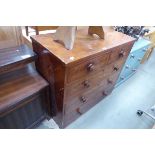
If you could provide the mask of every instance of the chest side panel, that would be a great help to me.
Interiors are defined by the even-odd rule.
[[[49,82],[50,86],[51,103],[52,107],[52,115],[55,115],[57,112],[62,111],[63,107],[64,86],[65,72],[65,66],[62,65],[60,61],[56,58],[46,49],[42,46],[35,42],[33,42],[33,46],[34,52],[36,52],[38,56],[38,58],[36,62],[36,67],[39,73]]]

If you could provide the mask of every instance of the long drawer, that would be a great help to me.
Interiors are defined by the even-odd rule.
[[[130,50],[131,50],[131,45],[130,44],[128,45],[123,45],[113,48],[110,53],[110,57],[108,63],[109,64],[117,60],[119,60],[126,59],[128,55]]]

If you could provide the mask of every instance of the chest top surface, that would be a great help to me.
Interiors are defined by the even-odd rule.
[[[136,40],[135,39],[122,33],[114,31],[111,31],[107,29],[104,29],[105,35],[105,39],[100,39],[96,36],[92,36],[88,35],[88,31],[87,29],[83,29],[77,31],[73,49],[72,50],[68,50],[62,45],[56,42],[52,39],[52,34],[44,34],[33,36],[31,36],[32,41],[34,41],[38,43],[43,46],[43,47],[49,51],[61,61],[65,64],[69,64],[71,63],[87,57],[92,56],[95,54],[107,51],[107,50],[130,42],[134,42]]]

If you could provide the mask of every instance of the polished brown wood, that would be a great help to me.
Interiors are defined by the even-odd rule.
[[[59,44],[52,39],[52,35],[54,34],[42,34],[38,36],[33,36],[31,37],[32,39],[37,41],[42,47],[43,44],[44,49],[46,49],[54,56],[59,60],[60,60],[63,65],[72,65],[70,64],[77,62],[75,61],[80,61],[86,58],[88,58],[87,59],[93,55],[94,56],[101,54],[101,55],[108,50],[112,50],[112,48],[115,48],[124,44],[131,44],[131,37],[115,31],[105,31],[105,40],[99,39],[98,38],[98,37],[88,35],[87,29],[82,29],[77,32],[77,36],[75,40],[75,44],[73,49],[69,51],[66,49],[65,48],[63,45]],[[122,51],[118,51],[116,52],[120,52]]]
[[[54,40],[60,43],[65,46],[66,49],[71,50],[73,48],[75,39],[76,37],[77,26],[62,26],[58,27],[58,28],[55,34],[53,34],[53,40]],[[94,34],[99,36],[100,38],[104,39],[104,34],[103,27],[101,26],[89,26],[88,30],[88,34],[90,35],[94,35]]]
[[[29,48],[25,45],[21,45],[21,46],[12,47],[12,48],[1,49],[0,52],[0,74],[4,74],[4,73],[8,72],[21,68],[27,64],[33,62],[36,58],[36,54]]]
[[[53,118],[56,120],[60,127],[64,128],[65,127],[80,116],[87,111],[110,93],[113,89],[117,79],[119,75],[123,65],[134,43],[135,39],[121,33],[109,30],[105,28],[104,35],[104,40],[100,39],[96,36],[92,36],[88,34],[88,30],[84,29],[78,30],[77,33],[73,49],[68,51],[63,45],[56,43],[53,39],[53,34],[47,34],[35,36],[31,36],[34,53],[35,51],[38,56],[36,63],[36,67],[39,72],[50,84],[51,91],[53,95],[53,105],[55,110],[52,115],[57,115]]]
[[[53,34],[53,40],[54,40],[60,43],[65,46],[66,49],[71,50],[73,48],[75,39],[76,37],[77,26],[61,26],[59,27],[58,27],[56,32],[57,33]],[[104,34],[103,27],[101,26],[89,26],[88,30],[88,34],[90,35],[94,35],[94,34],[99,36],[100,38],[104,39]]]
[[[30,64],[22,68],[15,71],[14,71],[0,75],[0,124],[0,128],[28,128],[32,127],[44,119],[47,118],[48,110],[50,110],[49,95],[49,90],[48,83],[35,71],[34,67]]]
[[[35,71],[31,65],[25,67],[15,71],[1,75],[0,78],[0,113],[5,112],[5,110],[11,109],[18,104],[18,102],[31,95],[37,92],[38,92],[44,88],[48,87],[48,83]]]

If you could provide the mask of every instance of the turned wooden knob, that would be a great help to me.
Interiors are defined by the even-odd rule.
[[[126,65],[125,68],[128,69],[131,67],[128,65]]]
[[[83,95],[80,99],[82,101],[80,102],[86,103],[87,100],[86,99]]]
[[[132,53],[131,58],[135,58],[135,57]]]
[[[112,84],[114,82],[110,79],[107,80],[109,84]]]
[[[122,80],[124,80],[124,77],[122,76],[119,78]]]
[[[135,70],[137,69],[132,69],[133,72],[137,71]]]
[[[77,108],[76,111],[78,113],[81,115],[83,114],[80,110],[80,108]]]
[[[138,57],[138,61],[141,61],[143,59],[139,58]]]
[[[141,49],[144,51],[145,51],[148,49],[146,48]]]
[[[89,71],[93,71],[94,70],[94,66],[91,62],[89,65],[88,63],[87,70]]]
[[[115,65],[113,69],[115,70],[113,71],[118,71],[120,69],[116,66]]]
[[[89,87],[90,87],[89,81],[87,80],[86,79],[83,83],[84,87],[88,88]]]
[[[122,50],[119,54],[119,58],[121,58],[125,56],[125,51]]]
[[[105,91],[104,91],[101,93],[105,96],[107,96],[109,94]]]

